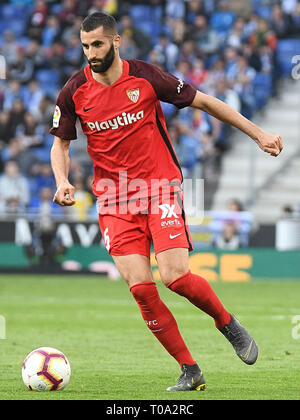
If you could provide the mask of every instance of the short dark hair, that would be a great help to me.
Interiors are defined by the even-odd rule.
[[[118,33],[117,25],[116,21],[114,17],[106,13],[102,12],[96,12],[87,16],[83,21],[81,25],[81,30],[85,32],[89,32],[94,30],[101,26],[103,26],[104,30],[110,32],[114,35]]]

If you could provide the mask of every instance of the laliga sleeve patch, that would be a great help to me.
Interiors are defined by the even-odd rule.
[[[53,117],[53,126],[54,128],[58,128],[59,124],[59,122],[61,115],[61,111],[59,106],[57,105],[56,105]]]

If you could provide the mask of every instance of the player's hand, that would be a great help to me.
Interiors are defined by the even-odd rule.
[[[75,204],[74,194],[75,192],[75,187],[68,182],[66,182],[66,183],[58,185],[57,190],[52,201],[62,206],[71,206]]]
[[[277,134],[273,134],[265,132],[264,132],[256,139],[255,140],[258,145],[264,152],[268,153],[272,156],[276,156],[275,157],[279,155],[283,148],[281,136]]]

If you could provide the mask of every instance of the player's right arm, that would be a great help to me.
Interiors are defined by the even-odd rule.
[[[51,161],[51,165],[54,175],[56,183],[57,189],[53,199],[54,202],[62,206],[71,206],[75,204],[74,194],[75,190],[74,186],[69,183],[68,176],[70,164],[69,151],[70,140],[64,140],[59,137],[55,136],[50,155]]]

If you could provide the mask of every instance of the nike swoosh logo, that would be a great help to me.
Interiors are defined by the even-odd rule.
[[[182,233],[178,233],[180,234],[172,235],[170,233],[169,238],[172,239],[173,239],[181,235],[182,235]]]
[[[86,108],[84,106],[83,111],[86,112],[96,107],[97,106],[92,106],[94,107]]]
[[[246,353],[245,354],[240,356],[242,360],[247,361],[249,357],[253,344],[254,340],[251,340],[251,342]]]

